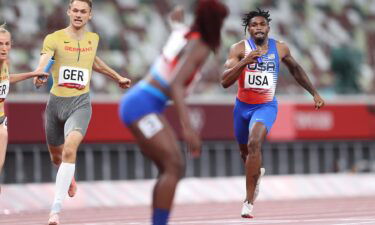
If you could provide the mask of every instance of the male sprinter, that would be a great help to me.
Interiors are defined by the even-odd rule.
[[[68,192],[71,197],[76,193],[76,187],[74,177],[77,150],[79,145],[85,136],[92,112],[89,92],[92,69],[98,72],[108,76],[118,82],[121,88],[129,88],[131,81],[121,76],[116,72],[110,68],[96,55],[99,39],[98,34],[86,31],[86,25],[92,16],[92,0],[70,0],[69,6],[67,12],[70,22],[68,27],[48,35],[45,38],[37,71],[41,71],[53,55],[55,62],[52,68],[53,85],[51,89],[50,94],[45,113],[46,117],[45,126],[47,142],[51,157],[52,162],[59,166],[56,179],[56,191],[50,214],[48,225],[59,225],[59,214],[61,210],[63,200]],[[39,79],[34,79],[35,86],[39,86],[45,83],[47,80]]]
[[[243,23],[250,35],[250,39],[242,40],[231,47],[228,58],[225,64],[226,69],[222,75],[221,84],[225,89],[238,81],[238,92],[235,104],[234,113],[234,127],[236,139],[239,145],[241,156],[245,164],[246,182],[246,198],[243,205],[241,216],[245,218],[254,218],[251,214],[255,198],[258,193],[259,183],[259,177],[264,173],[264,169],[261,170],[261,146],[267,134],[270,130],[276,118],[278,108],[275,96],[275,92],[279,71],[279,65],[280,61],[286,65],[289,71],[299,84],[309,92],[313,97],[315,104],[315,108],[319,109],[324,105],[324,101],[313,86],[303,69],[295,60],[292,56],[288,47],[285,43],[269,38],[268,35],[270,28],[269,24],[271,20],[269,12],[258,9],[257,11],[251,11],[243,17]]]

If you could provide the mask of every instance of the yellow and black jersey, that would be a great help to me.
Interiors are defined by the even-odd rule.
[[[48,54],[54,57],[55,62],[51,69],[53,80],[53,85],[51,91],[52,94],[62,97],[66,97],[77,96],[89,92],[91,76],[92,74],[92,68],[95,58],[99,40],[99,36],[95,33],[91,32],[86,32],[82,40],[77,40],[70,37],[64,28],[46,36],[43,45],[42,54]]]

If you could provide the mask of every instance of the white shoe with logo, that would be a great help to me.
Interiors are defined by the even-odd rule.
[[[241,217],[244,218],[254,218],[253,214],[252,216],[253,204],[246,200],[245,201],[243,204],[241,212]],[[260,171],[260,175],[257,181],[253,196],[254,200],[254,203],[259,194],[260,182],[262,176],[264,176],[265,172],[265,168],[261,168]]]

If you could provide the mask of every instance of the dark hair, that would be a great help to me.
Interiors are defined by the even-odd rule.
[[[251,19],[258,16],[264,17],[267,21],[269,23],[271,21],[269,11],[264,11],[259,8],[257,8],[257,11],[251,11],[243,16],[242,21],[243,22],[242,24],[244,27],[245,33],[246,35],[247,26],[248,28]]]
[[[193,25],[192,25],[189,33],[195,32],[199,32],[203,41],[213,50],[216,50],[220,46],[221,28],[223,24],[224,19],[225,19],[229,12],[228,8],[222,3],[217,0],[199,0],[195,12],[195,19]]]

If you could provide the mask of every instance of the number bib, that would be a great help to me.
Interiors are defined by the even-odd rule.
[[[265,71],[261,72],[260,71],[252,72],[246,71],[245,75],[244,86],[246,88],[266,89],[271,89],[273,85],[274,80],[273,79],[273,74]]]
[[[3,80],[5,81],[1,81],[0,84],[0,99],[4,99],[6,98],[9,91],[9,88],[10,84],[9,80]]]
[[[84,89],[87,84],[89,80],[89,70],[87,69],[71,67],[66,66],[62,66],[59,70],[59,77],[58,84],[59,86],[63,86],[71,88]]]
[[[147,115],[140,120],[139,119],[138,126],[139,128],[142,132],[144,136],[148,139],[152,138],[155,135],[161,130],[164,128],[163,124],[156,115],[157,114],[151,114]]]

